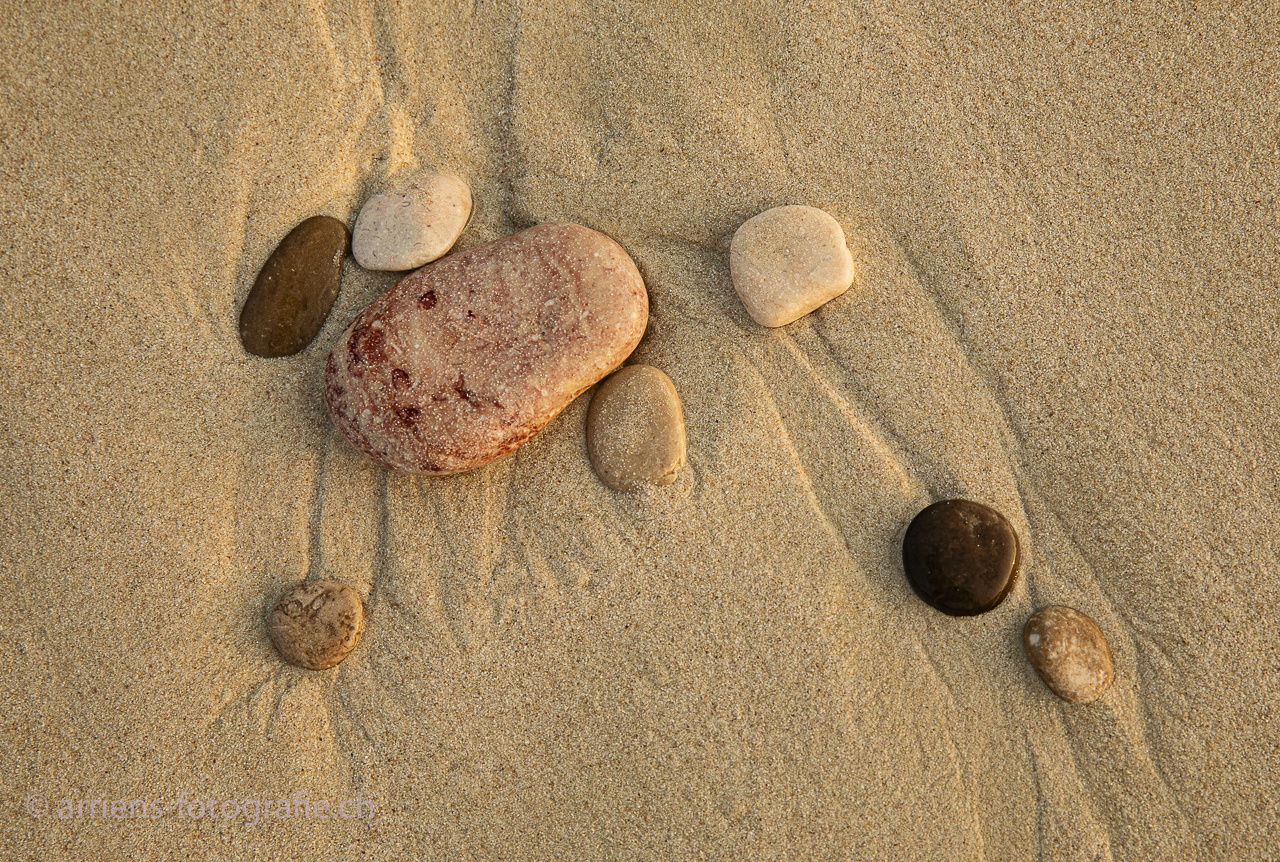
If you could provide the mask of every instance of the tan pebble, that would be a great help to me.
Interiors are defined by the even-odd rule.
[[[640,273],[624,249],[604,235],[576,224],[540,225],[499,240],[452,254],[403,278],[368,307],[339,338],[325,369],[325,399],[333,421],[351,443],[382,465],[414,474],[445,475],[479,467],[524,445],[575,398],[624,361],[642,337],[648,319],[648,298]]]
[[[399,271],[417,268],[444,255],[458,239],[467,224],[472,208],[470,188],[460,179],[448,174],[430,174],[420,178],[401,190],[380,193],[369,199],[358,216],[352,235],[352,254],[365,270]]]
[[[1093,620],[1085,614],[1066,606],[1054,605],[1039,609],[1028,619],[1023,632],[1024,646],[1031,663],[1044,682],[1061,698],[1070,703],[1089,703],[1099,698],[1111,686],[1114,676],[1113,662],[1105,636]]]
[[[363,631],[363,606],[359,595],[347,585],[333,580],[316,580],[302,583],[285,594],[270,611],[267,622],[270,636],[280,654],[290,663],[313,670],[321,670],[333,667],[342,661],[358,643]]]
[[[757,323],[770,328],[791,323],[847,291],[854,280],[854,261],[846,245],[842,227],[828,213],[814,207],[791,205],[770,209],[748,220],[735,233],[730,245],[730,265],[733,284],[746,310]]]
[[[619,370],[601,385],[593,397],[588,414],[587,438],[590,457],[597,473],[605,484],[616,490],[627,491],[644,484],[663,486],[673,483],[685,461],[686,449],[685,426],[679,396],[673,382],[663,371],[648,365],[632,365]]]

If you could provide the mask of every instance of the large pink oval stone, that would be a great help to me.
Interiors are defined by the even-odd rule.
[[[325,375],[325,400],[336,427],[359,449],[386,467],[413,473],[444,475],[476,468],[518,448],[536,434],[571,401],[621,363],[637,345],[647,324],[648,298],[640,273],[626,251],[605,235],[574,224],[546,224],[443,258],[403,278],[353,321],[330,354]]]

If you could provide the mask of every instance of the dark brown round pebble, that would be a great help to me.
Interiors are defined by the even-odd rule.
[[[922,510],[909,526],[903,544],[903,564],[909,583],[922,599],[937,609],[953,616],[972,616],[994,609],[1006,596],[1014,583],[1019,560],[1019,546],[1016,532],[1006,518],[991,508],[969,500],[955,499],[938,502]]]
[[[1023,632],[1024,648],[1035,670],[1052,691],[1068,703],[1089,703],[1101,697],[1113,683],[1114,667],[1107,640],[1095,622],[1085,614],[1067,606],[1051,605],[1038,610],[1028,619]]]
[[[289,356],[302,350],[312,341],[323,325],[339,292],[343,262],[349,243],[348,230],[342,222],[328,216],[315,216],[300,223],[283,239],[262,267],[241,311],[239,328],[242,344],[250,354],[271,358]]]
[[[334,580],[305,581],[288,592],[272,607],[267,620],[269,634],[280,655],[291,663],[311,670],[321,670],[333,667],[342,661],[357,644],[363,632],[363,604],[358,594],[349,586]]]

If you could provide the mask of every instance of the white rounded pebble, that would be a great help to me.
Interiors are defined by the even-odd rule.
[[[473,202],[469,188],[460,178],[445,174],[426,174],[402,190],[379,193],[366,202],[357,219],[352,236],[352,252],[358,263],[367,270],[400,271],[418,268],[444,255],[460,236],[470,217]]]
[[[839,223],[824,211],[810,206],[789,205],[770,209],[748,220],[735,233],[730,246],[730,267],[733,284],[746,310],[757,323],[769,327],[783,326],[798,319],[847,291],[854,280],[854,261],[846,245],[843,231]]]

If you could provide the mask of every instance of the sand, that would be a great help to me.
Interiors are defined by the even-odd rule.
[[[1278,538],[1279,418],[1276,7],[1186,13],[1183,7],[912,4],[460,4],[355,4],[39,5],[16,7],[0,26],[0,206],[6,238],[0,245],[0,532],[2,856],[12,859],[304,858],[315,859],[1267,859],[1280,836],[1280,575]],[[347,265],[341,297],[315,343],[289,360],[246,356],[235,323],[258,268],[290,227],[316,213],[352,222],[365,198],[415,170],[451,171],[471,184],[476,211],[458,247],[471,247],[543,221],[575,221],[615,237],[637,261],[651,293],[652,321],[634,360],[664,369],[684,400],[690,466],[671,487],[628,497],[604,488],[586,458],[586,394],[513,457],[453,479],[415,478],[379,470],[336,434],[321,404],[322,362],[339,331],[395,277]],[[768,331],[749,320],[728,279],[728,240],[745,218],[782,203],[818,206],[839,220],[862,271],[855,288],[794,325]],[[946,618],[915,598],[900,570],[901,531],[926,503],[966,495],[1004,511],[1023,537],[1024,573],[1003,606],[975,619]],[[366,597],[365,639],[338,669],[314,674],[282,664],[268,641],[262,613],[284,590],[307,576],[340,578]],[[1024,619],[1043,604],[1073,605],[1099,622],[1116,660],[1115,688],[1091,706],[1065,706],[1039,680],[1019,644]],[[265,820],[245,801],[282,800]]]

